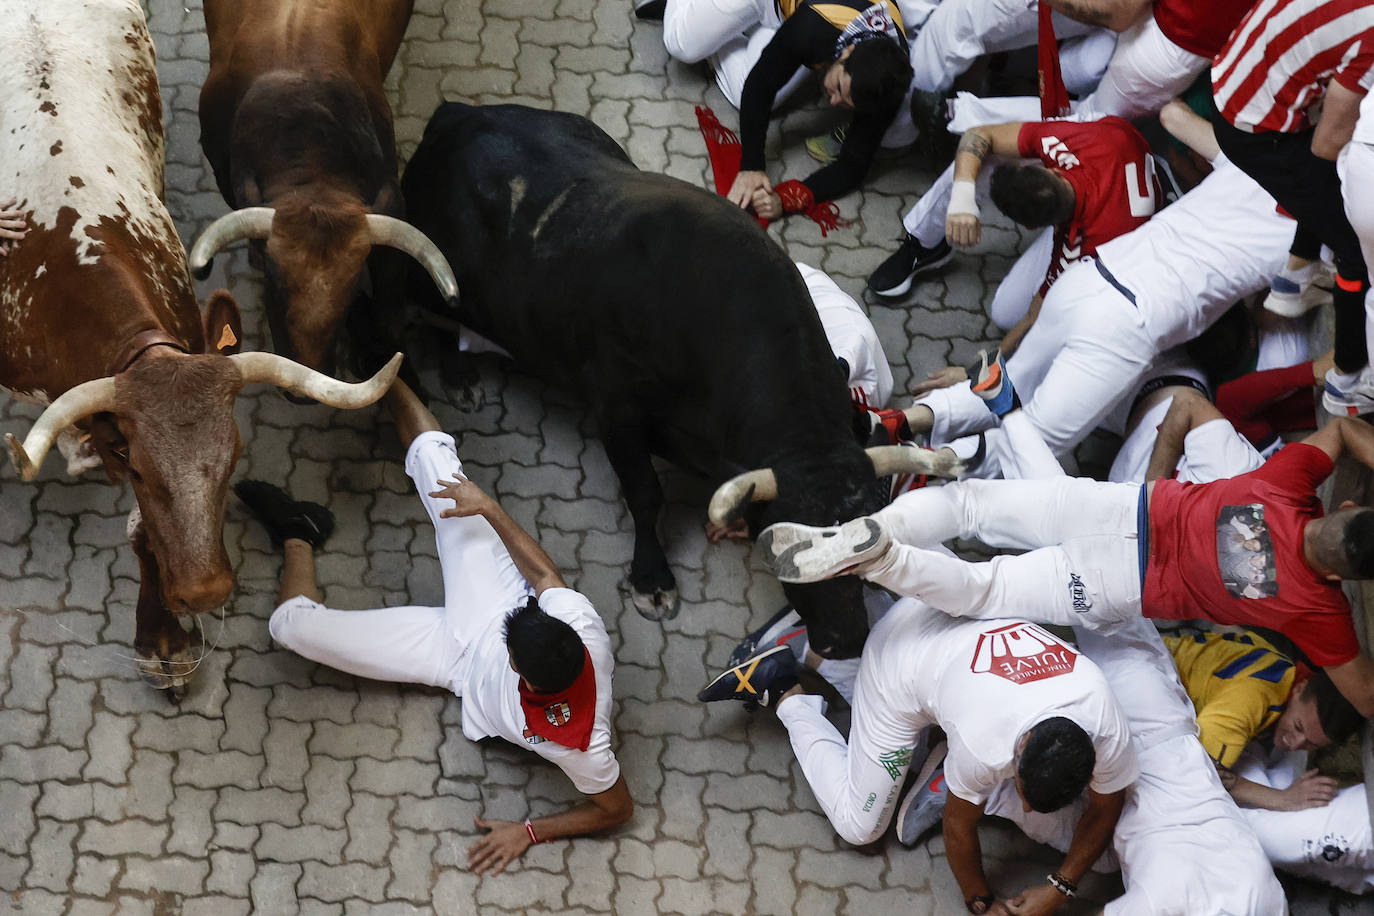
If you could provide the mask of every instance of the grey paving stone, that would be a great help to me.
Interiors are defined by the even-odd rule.
[[[210,864],[202,859],[194,859],[183,856],[169,856],[154,860],[146,859],[138,855],[125,858],[125,870],[120,880],[120,888],[142,891],[170,892],[190,896],[197,895],[202,891],[205,879],[210,869]]]

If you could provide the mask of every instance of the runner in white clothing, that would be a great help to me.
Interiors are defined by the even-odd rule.
[[[748,699],[775,708],[788,733],[803,772],[835,829],[849,843],[873,842],[887,827],[924,728],[938,723],[949,739],[943,774],[950,796],[943,821],[947,856],[971,912],[987,912],[995,904],[982,868],[975,823],[986,810],[1025,825],[1079,801],[1063,864],[1046,882],[1010,896],[1029,913],[1049,912],[1065,900],[1107,847],[1137,767],[1125,720],[1097,666],[1038,625],[1016,620],[957,621],[914,599],[901,599],[874,627],[862,656],[852,700],[853,715],[848,743],[824,717],[821,697],[803,694],[795,684],[795,660],[788,646],[776,646],[721,675],[702,694],[703,699]]]
[[[587,800],[572,809],[520,822],[475,819],[484,835],[468,849],[469,867],[477,873],[500,872],[534,843],[605,830],[627,821],[634,806],[611,746],[611,687],[614,659],[604,624],[587,598],[566,586],[555,564],[533,539],[487,495],[465,478],[453,442],[405,384],[397,381],[388,397],[402,442],[408,444],[405,465],[433,525],[444,582],[444,606],[345,611],[324,607],[316,582],[313,552],[332,530],[332,516],[320,505],[293,501],[274,486],[254,481],[241,482],[235,489],[285,551],[279,604],[268,625],[274,640],[302,656],[362,677],[443,687],[461,698],[463,735],[473,740],[496,736],[530,750],[560,767]]]

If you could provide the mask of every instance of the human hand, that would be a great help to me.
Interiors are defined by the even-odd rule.
[[[443,488],[428,494],[434,499],[453,499],[455,508],[444,509],[440,514],[442,518],[459,517],[467,517],[483,514],[495,504],[494,500],[476,485],[463,477],[456,480],[441,479],[436,482]]]
[[[521,856],[533,844],[523,823],[497,820],[487,821],[480,817],[474,817],[475,825],[486,833],[479,840],[468,848],[468,864],[471,871],[478,875],[484,875],[489,871],[494,875],[500,874],[508,864]]]
[[[1336,780],[1330,777],[1318,775],[1318,770],[1312,769],[1299,776],[1288,788],[1281,791],[1283,798],[1283,806],[1281,810],[1294,811],[1327,805],[1336,795],[1338,788]]]
[[[747,523],[742,519],[737,519],[726,525],[720,525],[714,522],[708,521],[705,531],[709,543],[717,543],[723,540],[748,540],[750,535]]]
[[[13,209],[17,203],[17,199],[12,199],[0,205],[0,257],[5,257],[13,247],[28,234],[28,225],[25,211]]]
[[[964,367],[950,366],[928,373],[926,380],[915,385],[911,388],[910,393],[916,396],[938,389],[950,387],[968,379],[967,371]]]
[[[1012,912],[1008,907],[1005,901],[997,900],[991,904],[986,912],[986,916],[1012,916]]]
[[[981,238],[981,223],[977,214],[957,213],[949,213],[946,219],[946,238],[954,247],[965,248],[977,245]]]
[[[765,172],[761,171],[750,170],[739,172],[726,195],[727,199],[742,208],[746,208],[751,205],[755,191],[761,188],[771,193],[773,188]]]
[[[1050,884],[1044,884],[1029,888],[1006,902],[1007,910],[1014,916],[1047,916],[1054,911],[1068,899]]]
[[[759,188],[753,192],[751,199],[751,207],[759,217],[769,220],[775,220],[781,218],[784,214],[781,196],[775,192],[764,188]]]

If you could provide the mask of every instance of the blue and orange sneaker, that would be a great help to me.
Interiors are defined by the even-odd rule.
[[[1005,366],[1005,362],[998,347],[991,352],[984,350],[979,350],[979,359],[968,367],[967,371],[973,393],[985,401],[990,411],[1000,418],[1021,405]]]

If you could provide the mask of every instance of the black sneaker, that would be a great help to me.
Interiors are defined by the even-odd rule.
[[[664,17],[666,0],[644,0],[634,7],[634,13],[637,19],[644,21],[662,21]]]
[[[908,232],[897,250],[880,265],[867,280],[867,287],[876,295],[886,297],[897,297],[906,294],[911,288],[916,277],[935,270],[947,264],[953,258],[953,251],[947,240],[942,238],[933,248],[927,248]]]
[[[778,644],[729,668],[714,679],[698,693],[698,701],[738,700],[771,709],[785,692],[798,684],[796,660],[790,647]]]
[[[728,665],[735,666],[745,661],[763,648],[786,645],[791,646],[796,640],[804,640],[806,636],[806,625],[791,605],[786,605],[760,627],[747,635],[734,649],[728,661]],[[800,650],[794,649],[794,658]]]
[[[292,500],[283,490],[264,481],[244,480],[235,485],[234,489],[239,498],[267,531],[274,544],[280,545],[287,539],[300,539],[318,548],[326,541],[334,527],[334,518],[331,512],[323,506],[313,502]]]

